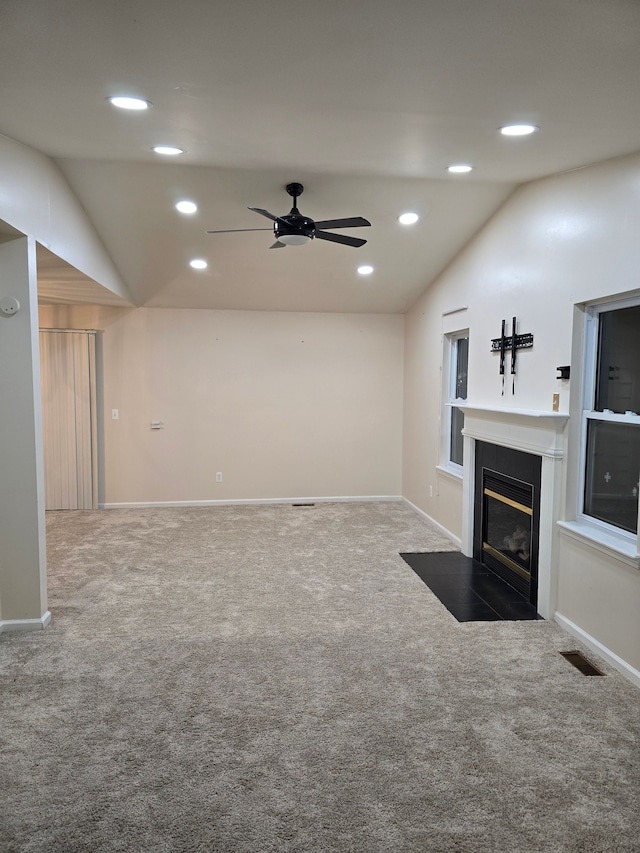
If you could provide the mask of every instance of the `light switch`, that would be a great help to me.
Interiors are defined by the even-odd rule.
[[[112,419],[116,420],[119,419],[119,410],[117,409],[112,409]]]

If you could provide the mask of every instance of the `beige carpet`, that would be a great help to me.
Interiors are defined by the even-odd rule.
[[[51,626],[43,633],[0,635],[0,850],[4,853],[66,853],[210,851],[253,853],[363,853],[423,851],[640,851],[640,692],[604,663],[606,678],[585,678],[558,654],[577,644],[549,622],[458,623],[398,555],[400,551],[453,549],[450,543],[401,503],[332,503],[309,508],[274,506],[125,510],[48,515]]]

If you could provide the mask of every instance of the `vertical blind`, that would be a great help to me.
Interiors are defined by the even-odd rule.
[[[46,509],[90,509],[96,507],[96,479],[95,475],[96,451],[95,388],[95,334],[90,332],[73,332],[41,331],[40,336]]]

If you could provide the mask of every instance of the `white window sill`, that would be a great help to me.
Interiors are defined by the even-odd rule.
[[[463,480],[463,469],[461,466],[457,466],[437,465],[436,469],[439,474],[443,475],[461,483]]]
[[[640,556],[638,552],[636,543],[615,535],[599,528],[575,521],[558,521],[557,524],[561,534],[590,546],[610,557],[620,560],[633,568],[640,569]]]

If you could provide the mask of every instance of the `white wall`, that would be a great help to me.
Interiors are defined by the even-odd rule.
[[[105,504],[309,497],[400,495],[402,424],[403,320],[399,315],[343,315],[168,309],[88,309],[41,306],[41,327],[103,328]],[[165,429],[150,430],[151,420],[162,420]],[[117,422],[110,417],[114,407],[120,411]],[[214,482],[217,471],[223,473],[223,483]]]
[[[36,241],[108,290],[129,301],[130,296],[86,215],[58,168],[48,157],[26,146],[0,135],[0,220],[26,237],[2,243],[0,295],[16,297],[22,306],[18,314],[3,319],[0,340],[0,437],[5,452],[0,493],[0,631],[42,628],[50,617],[46,607],[46,577],[39,357],[36,269]]]
[[[3,451],[0,472],[0,630],[42,627],[47,618],[44,494],[44,477],[42,447],[42,422],[39,380],[39,356],[35,244],[31,238],[22,237],[0,244],[0,299],[14,299],[20,307],[15,314],[0,313],[0,445]]]
[[[406,316],[403,495],[457,536],[461,535],[462,485],[437,473],[443,325],[455,322],[470,329],[468,403],[478,405],[551,411],[553,393],[560,393],[560,411],[569,413],[569,382],[557,380],[556,366],[571,363],[574,304],[640,288],[640,155],[612,161],[529,184],[519,189],[417,303]],[[563,541],[563,560],[557,565],[560,614],[640,670],[640,647],[637,615],[640,610],[640,572],[590,548],[590,568],[584,567],[579,542]],[[513,315],[518,316],[518,332],[531,332],[536,336],[533,349],[519,352],[515,394],[511,390],[509,374],[502,397],[497,355],[490,352],[491,339],[499,336],[503,317],[510,323]],[[579,388],[579,369],[573,372],[571,390]],[[571,426],[569,456],[573,453],[575,432]],[[467,309],[443,317],[444,313],[463,306]]]
[[[0,218],[22,233],[33,237],[56,255],[112,292],[131,302],[131,296],[108,256],[93,226],[55,163],[43,154],[27,146],[0,135]]]

